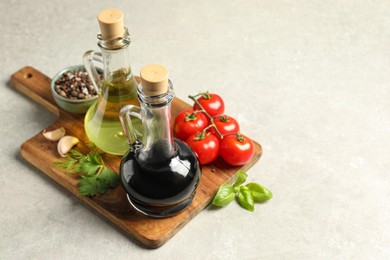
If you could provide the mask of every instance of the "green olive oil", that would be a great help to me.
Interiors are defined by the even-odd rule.
[[[111,74],[107,79],[102,81],[101,88],[101,92],[98,101],[90,107],[85,116],[84,125],[85,131],[90,141],[94,143],[100,149],[108,153],[116,155],[123,155],[129,150],[129,145],[124,134],[119,118],[119,113],[121,108],[126,105],[132,105],[139,106],[139,102],[137,98],[137,84],[131,72],[127,72],[128,70],[121,69]],[[141,121],[136,118],[132,120],[135,131],[138,137],[142,134],[141,130],[142,126]]]

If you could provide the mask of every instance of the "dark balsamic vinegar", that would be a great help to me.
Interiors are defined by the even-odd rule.
[[[145,152],[141,150],[130,151],[123,159],[120,167],[121,173],[122,184],[128,194],[128,198],[133,207],[144,214],[155,217],[165,217],[177,214],[184,209],[191,203],[195,196],[196,190],[200,177],[200,167],[196,156],[186,144],[179,140],[175,139],[174,143],[177,151],[172,155],[167,153],[163,142],[157,142]]]
[[[130,150],[122,159],[120,168],[122,185],[126,191],[129,202],[136,210],[148,216],[160,218],[175,215],[187,208],[194,199],[200,178],[200,166],[196,156],[187,144],[179,140],[173,138],[171,119],[171,103],[174,97],[173,86],[168,77],[168,70],[161,64],[150,64],[143,67],[140,71],[141,83],[138,88],[138,97],[141,107],[129,106],[123,107],[120,112],[120,118],[123,129],[130,145]],[[136,140],[131,120],[133,117],[140,118],[142,122],[143,130],[142,140]]]

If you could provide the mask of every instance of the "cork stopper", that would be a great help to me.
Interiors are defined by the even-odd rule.
[[[102,37],[105,40],[111,40],[115,39],[124,35],[124,17],[123,13],[120,9],[114,8],[109,8],[100,12],[97,17],[99,24]]]
[[[151,96],[155,96],[163,94],[168,92],[169,85],[168,81],[168,77],[169,73],[166,67],[162,65],[158,64],[151,64],[143,67],[140,73],[142,88],[142,92],[147,95]]]

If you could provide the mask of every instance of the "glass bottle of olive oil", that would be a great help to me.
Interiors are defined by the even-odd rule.
[[[130,36],[126,27],[123,26],[123,13],[119,9],[109,8],[99,13],[98,17],[101,33],[98,34],[98,45],[101,51],[89,51],[84,54],[84,64],[94,86],[98,89],[99,95],[98,101],[94,105],[90,107],[85,116],[84,125],[85,131],[90,141],[94,143],[97,147],[108,153],[118,155],[124,155],[129,148],[129,146],[123,132],[119,119],[119,113],[121,108],[129,104],[139,106],[139,102],[137,98],[137,83],[131,69],[129,62],[129,52]],[[140,120],[134,117],[133,121],[135,134],[139,136],[142,132],[142,126]],[[103,65],[103,69],[97,70],[93,61],[101,62]]]

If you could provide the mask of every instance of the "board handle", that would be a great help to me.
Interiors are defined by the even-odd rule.
[[[60,116],[60,112],[58,107],[52,95],[50,88],[51,79],[39,71],[34,68],[30,66],[26,66],[12,74],[11,79],[11,83],[14,88],[21,92],[35,101],[47,109],[58,117]]]

